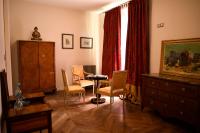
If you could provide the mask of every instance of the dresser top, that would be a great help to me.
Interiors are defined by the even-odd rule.
[[[199,85],[200,87],[200,80],[199,79],[195,79],[180,77],[172,75],[168,75],[155,73],[151,73],[153,74],[142,74],[142,76],[155,78],[167,80],[176,81],[180,82],[187,83],[195,85]]]

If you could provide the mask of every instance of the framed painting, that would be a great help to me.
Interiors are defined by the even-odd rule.
[[[190,39],[172,40],[166,40],[162,41],[161,55],[160,70],[160,74],[167,74],[185,77],[191,78],[200,79],[200,38],[194,38]]]
[[[93,38],[87,37],[80,37],[80,48],[88,49],[92,49],[93,47]]]
[[[72,34],[62,34],[62,48],[65,49],[73,49],[74,47],[74,35]]]

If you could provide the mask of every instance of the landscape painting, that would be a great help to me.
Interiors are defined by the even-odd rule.
[[[167,40],[163,41],[162,42],[160,69],[160,73],[163,74],[168,74],[173,75],[186,77],[200,79],[200,38],[194,38],[192,39],[171,40]]]

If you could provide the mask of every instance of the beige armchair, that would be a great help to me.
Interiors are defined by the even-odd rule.
[[[68,81],[67,76],[64,69],[61,70],[63,79],[64,87],[64,102],[67,103],[65,102],[66,100],[67,95],[74,94],[79,94],[79,96],[83,96],[83,100],[85,103],[85,89],[83,88],[79,85],[68,85]]]
[[[92,75],[92,73],[88,73],[84,71],[83,66],[84,65],[73,65],[72,68],[72,83],[74,84],[78,84],[82,86],[80,87],[93,86],[93,95],[94,93],[94,81],[88,80],[85,79],[85,76],[90,75]]]
[[[123,96],[123,101],[124,103],[124,98],[126,91],[125,93],[126,88],[127,72],[128,71],[115,71],[113,72],[112,81],[111,80],[110,85],[105,87],[99,88],[97,91],[98,94],[105,95],[110,97],[110,106],[114,101],[114,96],[124,95]],[[98,105],[98,99],[97,101],[97,107]]]

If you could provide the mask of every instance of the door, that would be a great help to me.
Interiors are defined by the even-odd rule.
[[[55,65],[54,60],[54,42],[40,42],[39,45],[39,58],[40,74],[40,88],[45,92],[51,92],[55,90],[55,68],[54,63]]]
[[[19,63],[19,79],[21,84],[21,88],[23,93],[32,92],[40,91],[39,90],[39,70],[38,61],[39,63],[38,56],[38,43],[33,41],[19,41],[18,49]]]

